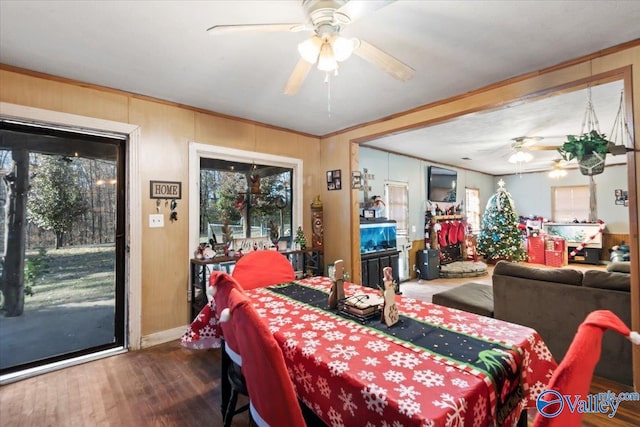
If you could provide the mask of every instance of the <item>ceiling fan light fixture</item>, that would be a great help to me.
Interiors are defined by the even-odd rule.
[[[343,36],[336,36],[332,41],[332,47],[334,55],[336,60],[341,62],[346,60],[350,57],[354,50],[355,46],[355,39],[342,37]]]
[[[314,36],[298,44],[298,51],[301,57],[306,61],[314,65],[318,60],[319,55],[321,50],[322,42],[320,38],[316,36]]]
[[[533,157],[530,153],[522,151],[517,151],[510,156],[508,160],[511,163],[525,163],[530,161],[534,158]]]
[[[338,66],[331,44],[327,41],[322,44],[318,58],[317,68],[322,71],[328,72],[336,70]]]

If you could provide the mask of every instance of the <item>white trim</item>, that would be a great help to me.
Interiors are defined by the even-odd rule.
[[[140,348],[146,348],[151,347],[180,339],[188,329],[190,325],[184,325],[178,327],[158,332],[143,336],[140,343]]]
[[[250,402],[250,410],[252,417],[254,421],[258,427],[270,427],[268,423],[262,418],[255,407],[251,401]]]
[[[80,356],[75,358],[63,360],[49,364],[39,366],[0,376],[0,385],[4,385],[43,374],[97,360],[106,357],[124,353],[128,351],[123,346],[111,349],[105,350]]]
[[[125,315],[126,319],[125,347],[135,350],[140,348],[141,326],[141,253],[142,237],[141,196],[139,162],[139,152],[140,130],[139,126],[126,123],[111,121],[8,103],[0,102],[0,115],[4,118],[13,118],[21,121],[62,126],[72,129],[117,133],[127,135],[129,140],[127,154],[128,164],[127,189],[128,199],[127,204],[128,244],[129,248],[127,252],[125,285],[126,299]]]
[[[199,180],[200,176],[200,158],[211,158],[248,163],[257,162],[263,164],[293,169],[293,193],[292,232],[302,225],[303,211],[303,161],[300,159],[257,152],[236,149],[193,142],[189,142],[189,179],[188,183],[189,193],[189,248],[195,248],[199,245],[200,196]],[[191,283],[187,284],[188,295],[191,295]],[[190,259],[186,259],[187,265]]]
[[[228,342],[225,342],[225,346],[224,347],[225,351],[229,357],[233,362],[239,366],[242,366],[242,359],[241,355],[231,348],[228,344]]]

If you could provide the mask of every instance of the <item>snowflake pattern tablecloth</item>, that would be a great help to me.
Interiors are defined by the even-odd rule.
[[[299,397],[330,426],[384,427],[469,426],[477,427],[496,424],[513,425],[523,408],[534,406],[537,395],[543,390],[557,363],[537,333],[529,328],[397,295],[397,304],[403,320],[389,329],[377,320],[371,320],[364,324],[323,307],[321,303],[315,305],[302,301],[300,294],[319,293],[328,295],[332,281],[325,277],[313,277],[289,284],[245,291],[282,347],[289,372]],[[499,382],[480,366],[495,364],[494,356],[502,354],[517,374],[516,378],[504,378]],[[207,332],[201,337],[197,329],[192,326],[182,339],[184,345],[193,349],[216,345]],[[346,283],[345,294],[377,294],[376,290]],[[210,332],[217,321],[208,314],[196,320]],[[468,359],[469,354],[479,354],[481,360]],[[517,397],[516,405],[500,405],[511,400]]]

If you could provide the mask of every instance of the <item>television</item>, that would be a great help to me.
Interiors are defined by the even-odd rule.
[[[456,202],[457,184],[457,172],[453,170],[448,169],[435,166],[429,166],[428,171],[428,199],[432,202]]]

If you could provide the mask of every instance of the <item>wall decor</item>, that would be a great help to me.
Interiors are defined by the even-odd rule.
[[[618,205],[628,206],[628,191],[620,189],[616,189],[614,190],[615,200],[615,204]]]
[[[335,170],[327,171],[327,190],[339,190],[342,188],[341,181],[341,170],[339,169]]]
[[[362,176],[360,171],[353,171],[352,174],[352,179],[351,188],[354,189],[361,189],[362,185]]]
[[[151,180],[150,183],[150,198],[155,199],[181,199],[182,190],[181,186],[181,182],[165,181],[155,181]]]

